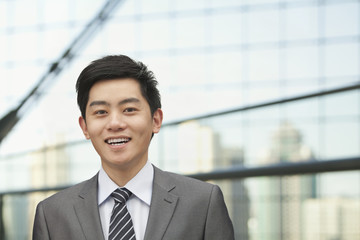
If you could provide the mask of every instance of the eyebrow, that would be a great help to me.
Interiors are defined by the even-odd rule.
[[[122,105],[129,103],[139,103],[140,101],[139,99],[135,98],[128,98],[123,100],[118,103],[119,106]],[[92,107],[92,106],[103,105],[108,106],[111,104],[105,101],[99,100],[100,101],[95,101],[91,102],[89,106]]]
[[[91,102],[89,106],[92,107],[92,106],[103,105],[111,105],[105,101],[94,101],[92,102]]]
[[[118,105],[122,105],[128,103],[138,103],[141,101],[139,99],[135,98],[129,98],[125,99],[119,102]]]

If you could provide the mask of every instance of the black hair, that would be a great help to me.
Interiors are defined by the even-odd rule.
[[[147,66],[139,61],[135,61],[129,57],[124,55],[109,55],[91,62],[80,74],[76,82],[77,102],[81,112],[82,117],[85,119],[86,115],[86,107],[88,102],[90,89],[97,81],[127,78],[135,79],[140,85],[141,93],[148,103],[152,116],[156,110],[161,107],[161,100],[159,91],[157,88],[158,83],[152,71],[148,70]]]

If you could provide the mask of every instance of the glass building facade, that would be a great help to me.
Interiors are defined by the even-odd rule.
[[[84,139],[77,120],[80,113],[76,104],[75,82],[80,72],[90,61],[108,54],[125,54],[146,64],[155,74],[159,82],[164,114],[164,127],[152,140],[149,160],[162,169],[183,174],[190,174],[240,166],[249,167],[266,166],[270,164],[320,161],[360,157],[360,88],[270,105],[264,103],[360,84],[360,0],[123,0],[113,9],[109,18],[84,42],[68,64],[57,75],[50,78],[37,92],[38,96],[29,103],[19,122],[0,144],[0,193],[71,185],[89,178],[98,172],[100,161],[90,142]],[[313,174],[214,180],[222,188],[238,240],[360,240],[360,169]],[[100,0],[0,0],[0,118],[19,105],[23,99],[40,80],[108,1]],[[55,191],[49,191],[44,193],[2,194],[0,203],[2,218],[0,239],[30,239],[36,203]],[[213,114],[236,109],[225,114]]]

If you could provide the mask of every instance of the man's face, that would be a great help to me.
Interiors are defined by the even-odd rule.
[[[152,133],[158,133],[160,129],[162,121],[162,112],[160,108],[151,116],[150,108],[145,98],[142,96],[139,83],[133,79],[127,78],[125,79],[119,79],[99,81],[92,86],[89,93],[89,98],[86,109],[86,122],[81,116],[79,120],[80,125],[86,138],[91,140],[94,147],[101,157],[102,165],[105,170],[116,169],[123,171],[129,171],[140,170],[146,162],[148,157],[148,149],[151,139]]]

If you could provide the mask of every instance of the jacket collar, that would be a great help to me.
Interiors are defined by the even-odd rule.
[[[104,240],[104,236],[102,230],[100,218],[97,201],[97,185],[98,173],[92,178],[85,183],[84,187],[80,193],[78,198],[74,206],[75,211],[84,234],[87,240],[100,240],[98,239]]]
[[[179,197],[170,192],[177,186],[170,182],[168,176],[162,171],[154,166],[154,177],[152,197],[150,208],[149,217],[146,230],[144,240],[157,240],[162,238],[170,222],[175,210]]]

